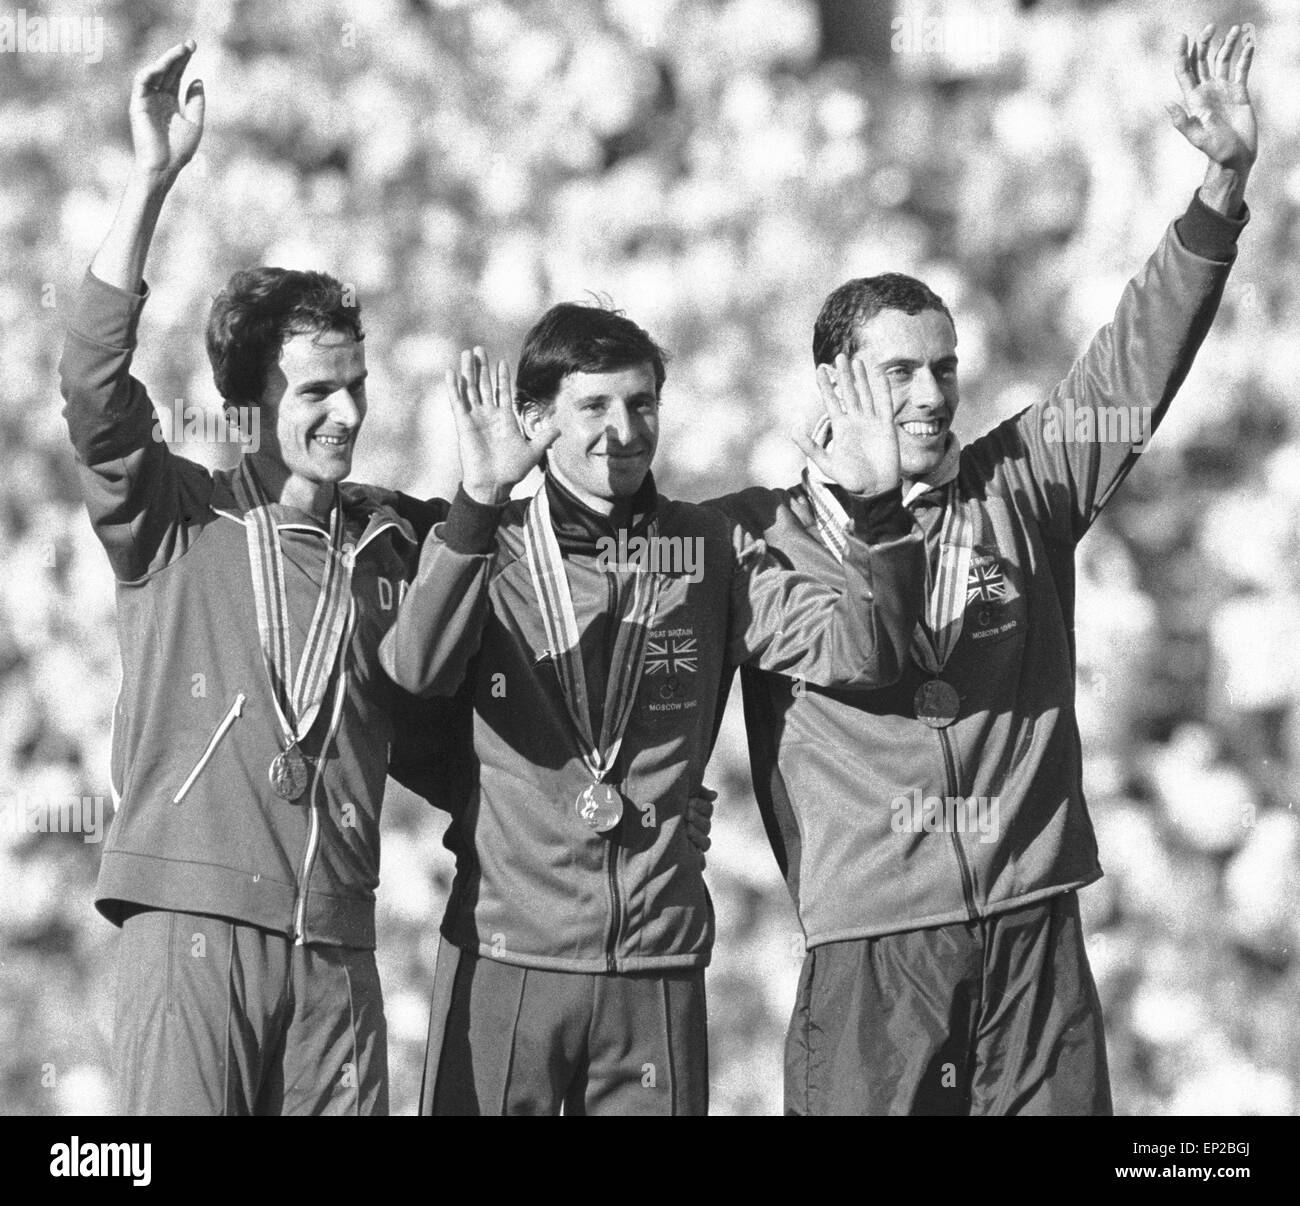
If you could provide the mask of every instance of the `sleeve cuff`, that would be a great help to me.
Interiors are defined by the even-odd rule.
[[[913,531],[913,518],[903,505],[901,485],[871,496],[856,495],[845,491],[841,492],[841,499],[854,525],[855,533],[868,544],[872,545],[903,538]]]
[[[479,503],[468,495],[462,485],[458,490],[442,529],[442,537],[446,547],[457,553],[468,555],[480,555],[492,552],[495,548],[496,532],[506,504],[498,506]]]
[[[1228,218],[1203,203],[1197,190],[1185,214],[1176,221],[1176,229],[1179,239],[1186,250],[1202,258],[1222,262],[1229,262],[1235,255],[1237,238],[1249,220],[1249,208],[1243,201],[1239,218]]]
[[[106,347],[121,348],[134,347],[141,313],[149,295],[148,285],[142,282],[140,293],[132,293],[102,281],[88,269],[78,292],[68,326],[80,336]]]

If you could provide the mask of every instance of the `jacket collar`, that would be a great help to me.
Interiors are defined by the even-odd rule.
[[[394,492],[359,483],[345,482],[340,484],[339,494],[343,507],[346,534],[354,539],[358,548],[390,526],[413,545],[419,544],[412,524],[396,510],[397,497]],[[231,484],[233,469],[214,472],[211,508],[217,515],[244,524],[245,513]],[[323,537],[329,536],[326,528],[305,512],[273,502],[269,509],[277,530],[301,530],[319,533]]]
[[[648,472],[637,491],[626,504],[617,506],[611,515],[603,515],[589,507],[558,481],[551,471],[545,473],[545,486],[550,506],[553,529],[562,553],[576,552],[593,554],[599,551],[598,540],[616,535],[620,529],[627,529],[629,537],[644,532],[656,516],[658,497],[652,473]]]

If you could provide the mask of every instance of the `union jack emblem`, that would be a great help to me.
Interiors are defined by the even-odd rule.
[[[972,566],[968,580],[967,603],[978,600],[984,603],[1005,600],[1007,596],[1006,582],[1001,569],[995,560],[987,564],[976,564]]]
[[[646,673],[651,674],[664,674],[673,675],[696,672],[698,656],[697,647],[697,637],[683,638],[667,637],[661,640],[649,639],[647,643],[646,656]]]

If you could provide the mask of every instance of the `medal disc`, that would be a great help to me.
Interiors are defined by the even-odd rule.
[[[308,774],[306,762],[297,745],[291,745],[274,758],[269,769],[268,776],[273,789],[278,797],[287,801],[296,801],[303,793],[307,785]]]
[[[957,717],[960,707],[960,698],[955,688],[941,679],[932,679],[921,684],[914,695],[914,707],[917,718],[932,728],[944,728],[951,724]]]
[[[593,783],[581,791],[575,801],[576,811],[585,824],[598,833],[606,833],[615,827],[621,819],[623,811],[623,804],[621,796],[614,788],[602,783]]]

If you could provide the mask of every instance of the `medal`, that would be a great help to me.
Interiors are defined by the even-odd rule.
[[[936,678],[922,683],[914,694],[914,707],[917,718],[929,726],[938,729],[947,727],[956,719],[960,706],[960,698],[955,688],[941,679]]]
[[[652,573],[633,573],[631,584],[620,591],[619,615],[608,618],[617,628],[606,687],[599,743],[593,734],[586,676],[581,653],[581,640],[563,560],[552,524],[545,480],[529,504],[525,519],[525,546],[530,573],[572,735],[593,782],[580,791],[574,804],[578,817],[592,830],[603,835],[618,825],[623,813],[623,797],[604,781],[616,761],[644,670],[646,646],[657,609],[660,575]],[[652,521],[647,530],[652,539],[658,526]]]
[[[273,789],[278,797],[287,801],[294,802],[300,798],[306,788],[308,776],[306,760],[295,743],[279,754],[272,760],[268,772],[268,776]]]
[[[621,795],[615,789],[604,783],[594,783],[583,789],[576,798],[575,805],[578,815],[593,830],[598,833],[606,833],[618,825],[623,813],[623,805]]]
[[[345,646],[354,618],[351,582],[354,561],[351,544],[344,545],[343,502],[337,491],[330,516],[329,545],[324,572],[296,674],[293,667],[284,562],[277,530],[265,492],[246,456],[230,483],[245,513],[244,520],[259,638],[283,749],[271,762],[267,777],[277,798],[296,802],[308,787],[308,763],[299,746],[319,716],[330,678]]]

